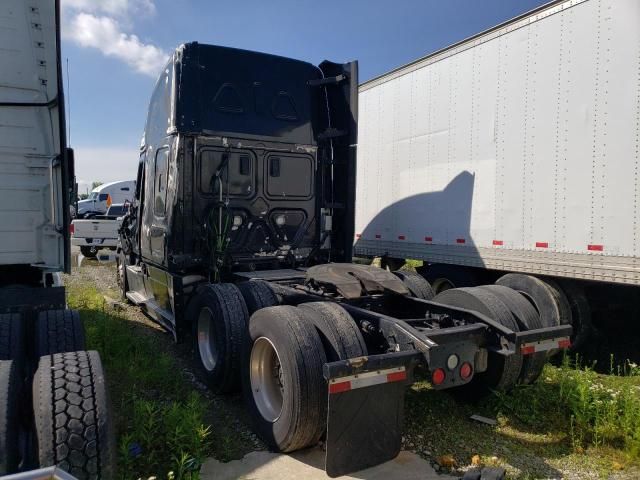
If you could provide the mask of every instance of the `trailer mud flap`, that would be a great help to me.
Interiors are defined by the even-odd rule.
[[[419,353],[412,351],[356,358],[324,365],[324,375],[328,383],[328,397],[325,471],[332,478],[367,468],[395,458],[400,453],[404,416],[404,401],[406,387],[413,382],[413,370],[420,357]]]

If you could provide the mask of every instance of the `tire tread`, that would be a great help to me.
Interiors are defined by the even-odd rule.
[[[94,351],[76,351],[43,356],[40,360],[33,384],[33,391],[35,422],[39,461],[41,466],[57,465],[80,480],[113,478],[115,465],[114,459],[115,445],[103,370],[99,355]]]
[[[56,310],[49,310],[40,312],[36,321],[36,337],[35,354],[36,358],[51,354],[79,351],[85,350],[85,338],[84,329],[78,311],[65,309],[66,310],[58,309]]]

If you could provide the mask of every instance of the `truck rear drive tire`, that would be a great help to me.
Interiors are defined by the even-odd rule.
[[[35,350],[35,356],[36,360],[43,356],[52,354],[76,351],[80,351],[85,349],[85,336],[84,329],[77,310],[50,310],[40,312],[36,321],[35,329],[36,333]]]
[[[417,273],[408,271],[394,271],[393,274],[400,279],[410,292],[413,297],[425,300],[430,300],[434,298],[435,294],[434,290],[426,279]]]
[[[312,302],[299,305],[299,308],[308,314],[307,318],[314,324],[320,335],[328,362],[348,359],[367,355],[367,347],[361,332],[355,322],[344,308],[334,302]]]
[[[80,246],[80,250],[83,256],[87,257],[88,258],[94,258],[97,256],[99,249],[95,246]]]
[[[570,323],[570,308],[565,297],[553,289],[548,283],[541,279],[523,274],[510,273],[505,275],[497,280],[496,284],[508,287],[521,293],[536,309],[539,314],[544,327],[548,327],[557,326]]]
[[[194,358],[199,375],[214,393],[228,393],[238,390],[240,386],[240,364],[242,355],[246,352],[248,315],[247,307],[237,286],[233,284],[204,284],[198,287],[187,308],[187,318],[192,322]]]
[[[538,313],[535,309],[521,294],[510,288],[499,285],[491,285],[487,286],[477,287],[491,292],[497,297],[509,308],[518,324],[520,331],[526,331],[536,329],[543,328],[543,323]],[[531,384],[535,382],[541,374],[547,359],[546,353],[541,352],[534,354],[523,356],[522,367],[519,379],[520,383],[525,384]]]
[[[263,308],[278,305],[279,302],[277,297],[269,283],[261,280],[251,280],[237,284],[247,306],[249,315],[253,314],[254,312]]]
[[[446,290],[435,297],[434,302],[476,311],[489,317],[514,331],[519,331],[518,325],[513,315],[507,306],[491,292],[477,287],[475,288],[462,288]],[[511,355],[506,357],[490,351],[488,357],[487,371],[475,375],[469,384],[460,387],[460,391],[474,396],[488,393],[492,390],[507,391],[513,388],[517,383],[522,367],[522,356],[517,354]]]
[[[19,463],[18,439],[19,431],[19,407],[21,400],[20,395],[21,391],[19,370],[16,362],[9,360],[0,361],[0,476],[16,473]]]
[[[115,441],[106,388],[105,379],[99,354],[94,351],[77,351],[45,356],[41,358],[33,382],[33,403],[39,463],[41,467],[56,465],[80,480],[95,479],[106,480],[114,478],[115,470]]]
[[[326,382],[321,374],[326,358],[320,337],[303,310],[292,306],[274,306],[257,311],[249,321],[250,353],[247,357],[247,364],[243,370],[243,384],[245,400],[256,430],[266,443],[275,451],[290,452],[317,444],[326,428]]]
[[[16,313],[7,313],[5,314],[0,314],[0,360],[14,360],[21,365],[25,356],[24,331],[24,321],[21,315]]]

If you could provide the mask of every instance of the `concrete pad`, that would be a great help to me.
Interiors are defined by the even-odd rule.
[[[224,463],[211,459],[206,461],[201,470],[201,480],[292,480],[296,479],[317,480],[329,478],[324,471],[324,452],[318,448],[314,448],[287,455],[261,451],[247,454],[243,459]],[[354,479],[381,480],[457,480],[450,476],[438,475],[428,462],[414,453],[403,451],[393,460],[377,466],[346,476],[338,477],[343,480]]]

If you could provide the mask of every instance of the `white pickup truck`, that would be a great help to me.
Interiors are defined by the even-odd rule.
[[[95,257],[100,249],[107,248],[114,250],[116,249],[118,240],[118,231],[120,227],[122,219],[128,207],[126,204],[112,204],[107,211],[105,215],[96,216],[91,219],[77,219],[72,222],[71,227],[71,244],[80,247],[81,253],[86,257]]]

